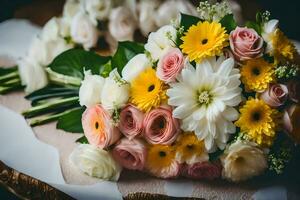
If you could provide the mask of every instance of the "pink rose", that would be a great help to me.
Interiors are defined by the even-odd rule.
[[[136,139],[130,140],[126,138],[122,138],[116,145],[112,151],[112,154],[114,158],[119,164],[128,169],[135,170],[143,170],[145,164],[147,152],[146,147],[141,140]]]
[[[207,162],[203,162],[199,163],[200,162],[190,165],[184,165],[181,172],[182,176],[183,176],[194,179],[206,179],[211,180],[217,178],[221,176],[222,168],[223,167],[219,164],[221,163],[215,163],[215,164]]]
[[[230,38],[229,36],[230,42],[230,46],[233,53],[235,57],[238,61],[244,61],[250,59],[261,57],[263,53],[263,39],[259,36],[255,30],[250,28],[246,28],[236,27],[236,29],[230,33]]]
[[[119,128],[122,133],[127,137],[130,139],[134,139],[133,138],[141,135],[143,131],[143,123],[144,115],[139,109],[134,106],[129,104],[123,108],[120,114],[120,119]]]
[[[296,103],[299,103],[300,101],[300,81],[298,80],[293,80],[288,83],[289,98]]]
[[[146,115],[143,122],[144,130],[144,136],[147,141],[151,144],[170,144],[174,142],[180,132],[179,121],[176,119],[172,117],[172,110],[170,106],[161,106],[161,107],[154,109],[148,113]]]
[[[119,139],[121,134],[120,135],[119,129],[114,126],[111,122],[111,117],[109,113],[100,105],[95,105],[95,106],[87,108],[83,114],[82,117],[82,124],[85,136],[90,144],[100,148],[105,148],[113,144]]]
[[[183,67],[184,60],[183,55],[179,49],[177,48],[171,48],[159,61],[157,65],[157,71],[156,73],[160,80],[164,81],[167,83],[174,82],[177,76],[181,71]]]
[[[284,104],[286,101],[288,97],[288,90],[286,86],[282,84],[271,84],[267,90],[262,93],[260,98],[263,100],[264,100],[265,103],[274,108],[278,107]]]

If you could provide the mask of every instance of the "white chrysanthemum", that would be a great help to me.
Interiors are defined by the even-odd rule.
[[[271,20],[265,23],[263,26],[262,36],[266,43],[267,43],[266,52],[267,53],[273,52],[272,38],[275,32],[278,27],[279,21],[275,19],[274,19],[272,20]]]
[[[231,58],[225,60],[224,57],[220,57],[217,61],[215,57],[204,60],[196,65],[196,69],[191,65],[188,62],[178,78],[178,82],[171,84],[171,88],[167,91],[169,105],[175,106],[173,112],[173,116],[176,118],[182,119],[182,129],[185,131],[194,131],[198,138],[204,140],[206,149],[211,152],[215,150],[217,146],[221,149],[224,149],[230,133],[234,133],[236,129],[235,125],[232,122],[238,119],[239,114],[233,106],[237,106],[241,101],[240,74],[238,69],[234,68],[234,60]]]

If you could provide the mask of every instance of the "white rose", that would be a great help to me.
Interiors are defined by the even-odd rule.
[[[76,147],[73,151],[70,156],[70,160],[72,164],[73,164],[83,172],[90,176],[98,178],[105,180],[116,181],[118,180],[122,169],[120,165],[114,160],[110,153],[106,151],[88,144],[80,144],[80,145]]]
[[[81,85],[79,91],[79,97],[80,105],[83,106],[83,105],[87,107],[93,106],[99,103],[101,103],[101,94],[102,90],[105,80],[104,78],[98,75],[92,75],[90,70],[84,73],[86,74],[85,75],[84,79],[81,83]]]
[[[41,39],[44,41],[55,40],[59,37],[60,29],[60,22],[58,18],[54,17],[47,22],[43,28],[42,32],[41,33]]]
[[[120,108],[126,104],[129,98],[129,85],[122,80],[118,73],[116,69],[115,68],[105,80],[105,83],[102,90],[101,99],[101,103],[104,108],[108,110],[112,110],[116,108]]]
[[[68,21],[71,22],[73,17],[81,10],[81,7],[80,0],[67,0],[65,4],[64,3],[63,12],[63,18]]]
[[[174,27],[170,25],[167,25],[162,27],[155,32],[150,33],[147,43],[145,44],[145,48],[151,55],[152,59],[156,61],[157,60],[165,54],[167,50],[171,47],[175,47],[175,44],[177,32],[175,28]]]
[[[197,15],[197,13],[196,9],[189,1],[183,0],[170,0],[166,1],[161,5],[159,7],[156,14],[154,15],[155,21],[157,26],[160,27],[164,25],[170,24],[171,20],[175,20],[180,16],[180,12],[181,13],[192,15]]]
[[[91,20],[94,25],[97,25],[97,20],[103,20],[107,19],[111,10],[112,6],[112,1],[110,0],[86,0],[82,3],[84,3],[84,7],[88,14]]]
[[[46,86],[48,83],[47,75],[45,71],[42,66],[37,63],[34,59],[30,59],[27,57],[18,61],[18,67],[21,80],[22,84],[26,86],[25,91],[26,93],[30,93]]]
[[[141,31],[144,36],[148,36],[149,33],[156,30],[157,28],[154,17],[155,15],[155,10],[158,5],[158,1],[150,1],[144,0],[143,2],[142,0],[138,6],[139,16],[139,27]]]
[[[151,67],[151,64],[149,60],[145,54],[138,54],[131,59],[129,61],[124,67],[122,71],[122,78],[128,82],[130,82],[134,79],[142,72],[147,68]]]
[[[129,8],[123,7],[117,7],[111,11],[109,18],[109,26],[108,24],[109,31],[114,38],[119,41],[131,40],[132,41],[133,40],[134,32],[136,28],[137,24],[134,16]]]
[[[275,19],[274,19],[272,20],[271,20],[265,23],[263,26],[262,36],[264,40],[267,44],[266,51],[266,53],[271,53],[273,51],[272,38],[273,35],[278,27],[279,23],[279,21]]]
[[[97,42],[98,38],[98,31],[96,26],[94,26],[89,18],[85,13],[81,12],[80,12],[75,15],[71,24],[71,36],[74,42],[77,43],[82,44],[85,49],[90,49],[90,48],[95,46]]]
[[[237,140],[235,143],[231,144],[224,154],[221,158],[221,160],[223,167],[223,177],[232,181],[236,182],[246,180],[254,176],[262,174],[268,166],[265,154],[261,149],[259,149],[255,143],[245,141]]]
[[[36,61],[38,63],[43,66],[46,66],[50,64],[56,56],[65,51],[73,47],[73,45],[71,44],[67,44],[65,40],[61,38],[56,38],[56,40],[43,41],[38,37],[36,37],[31,44],[29,48],[28,55],[29,58]]]

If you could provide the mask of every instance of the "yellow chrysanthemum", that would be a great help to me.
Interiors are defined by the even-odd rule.
[[[293,60],[296,53],[297,52],[295,47],[293,43],[288,39],[280,29],[276,29],[274,33],[272,34],[271,39],[272,47],[273,51],[272,53],[275,59],[275,64],[279,64],[278,63],[287,59],[288,60]]]
[[[147,156],[146,165],[148,170],[152,172],[153,171],[159,171],[165,168],[167,168],[171,166],[175,159],[175,151],[173,146],[163,145],[154,145],[149,147]]]
[[[236,126],[240,127],[241,131],[246,133],[250,138],[250,139],[254,141],[258,144],[262,146],[270,146],[272,143],[275,136],[276,127],[277,127],[276,122],[278,115],[278,111],[269,107],[263,100],[255,99],[249,99],[246,103],[240,110],[241,115],[239,119],[235,123]]]
[[[228,45],[228,36],[224,27],[222,27],[220,23],[214,22],[210,23],[206,21],[204,22],[200,22],[196,25],[192,25],[182,38],[183,44],[179,47],[182,48],[182,52],[188,55],[190,61],[201,62],[202,59],[213,56],[220,55],[224,47]]]
[[[191,133],[185,133],[180,136],[180,137],[177,143],[176,144],[176,159],[181,163],[185,162],[189,164],[192,164],[196,162],[200,162],[207,161],[209,157],[208,157],[203,140],[199,140],[195,134]]]
[[[151,68],[148,68],[132,81],[131,86],[131,95],[130,102],[137,106],[141,111],[147,112],[154,108],[158,106],[163,102],[167,100],[166,90],[166,86],[161,80],[157,78],[155,70]]]
[[[244,84],[246,88],[246,90],[250,90],[258,92],[259,91],[265,90],[268,86],[269,83],[273,81],[273,77],[274,71],[273,65],[267,62],[263,59],[261,58],[257,58],[259,59],[252,59],[247,61],[241,68],[241,79]]]

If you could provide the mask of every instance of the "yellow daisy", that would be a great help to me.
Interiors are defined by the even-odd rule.
[[[275,64],[279,64],[278,63],[287,59],[288,60],[293,60],[296,53],[297,52],[295,47],[293,43],[288,39],[280,29],[276,29],[274,33],[272,34],[271,39],[272,47],[273,51],[272,53],[275,59]]]
[[[205,58],[213,56],[220,55],[224,47],[228,45],[228,36],[224,27],[222,27],[220,23],[214,22],[210,23],[206,21],[204,22],[200,22],[196,25],[192,25],[181,39],[183,43],[180,47],[183,53],[187,54],[191,62],[192,61],[201,62]]]
[[[275,136],[276,126],[278,115],[278,111],[269,107],[263,100],[256,99],[250,98],[246,103],[240,110],[241,115],[239,119],[235,123],[236,126],[240,127],[241,131],[246,133],[250,138],[250,139],[254,141],[258,144],[262,146],[268,146],[272,145],[273,140]]]
[[[180,167],[179,163],[175,160],[175,151],[173,146],[163,145],[154,145],[149,147],[146,162],[146,168],[151,174],[156,176],[158,177],[167,178],[174,177],[178,176]]]
[[[154,108],[158,106],[163,102],[167,100],[166,90],[166,86],[161,80],[157,78],[155,70],[151,68],[148,68],[132,81],[131,86],[131,95],[130,102],[137,106],[141,111],[147,112]]]
[[[269,83],[273,81],[273,77],[274,71],[273,65],[267,62],[262,58],[257,58],[259,59],[252,59],[247,61],[241,68],[241,79],[245,86],[247,91],[257,91],[255,92],[262,91],[266,89],[267,89]]]
[[[181,163],[185,162],[189,164],[192,164],[196,162],[200,162],[207,161],[209,158],[208,154],[207,154],[203,140],[199,140],[195,134],[193,133],[185,133],[180,136],[178,141],[176,144],[176,159]]]

